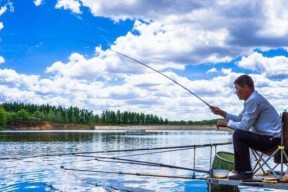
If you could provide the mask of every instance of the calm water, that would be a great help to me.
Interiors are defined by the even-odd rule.
[[[131,164],[137,161],[142,161],[166,164],[183,167],[193,168],[193,149],[185,150],[165,150],[118,152],[90,153],[84,154],[87,156],[76,156],[71,153],[93,152],[130,149],[163,147],[230,142],[232,136],[226,132],[216,131],[168,131],[148,132],[144,135],[126,135],[122,132],[70,131],[50,131],[42,132],[28,131],[24,132],[16,131],[11,132],[0,132],[0,173],[0,191],[102,191],[124,191],[147,192],[153,191],[162,192],[178,192],[189,191],[202,192],[207,191],[207,186],[204,179],[208,175],[204,173],[154,166]],[[210,160],[210,147],[197,149],[195,161],[197,169],[205,170],[209,170]],[[199,179],[192,180],[188,180],[173,178],[166,178],[120,174],[115,174],[119,172],[147,174],[155,174],[177,176],[194,176]],[[116,162],[110,158],[104,159],[97,159],[93,156],[110,157],[115,157],[129,159],[128,163]],[[232,146],[226,145],[217,147],[217,151],[227,151],[232,152]],[[87,171],[94,171],[115,172],[113,173],[95,173]],[[87,170],[85,171],[63,170],[61,166],[68,169]]]

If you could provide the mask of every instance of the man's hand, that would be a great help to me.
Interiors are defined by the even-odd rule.
[[[226,112],[222,110],[218,107],[214,106],[210,106],[211,111],[212,111],[214,114],[219,115],[225,118],[226,116]]]
[[[227,123],[228,125],[227,121],[223,120],[219,120],[216,124],[217,130],[219,130],[219,127],[227,127]]]

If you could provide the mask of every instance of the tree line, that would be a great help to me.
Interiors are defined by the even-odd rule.
[[[13,103],[2,103],[0,106],[0,127],[2,128],[8,125],[12,125],[24,123],[41,123],[46,121],[54,123],[71,124],[84,124],[92,126],[99,125],[161,125],[159,124],[182,125],[186,124],[190,125],[215,124],[216,120],[194,121],[169,121],[167,120],[152,114],[148,114],[117,110],[115,113],[115,111],[105,110],[99,115],[85,109],[81,109],[77,107],[71,107],[65,108],[61,106],[54,106],[47,104],[40,105],[20,103],[15,102]]]

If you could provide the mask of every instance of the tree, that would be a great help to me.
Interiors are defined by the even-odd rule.
[[[0,108],[0,126],[1,128],[5,126],[7,122],[7,113],[4,108]]]
[[[69,115],[67,110],[65,110],[64,119],[64,123],[70,123]]]
[[[47,119],[48,121],[52,121],[52,123],[55,119],[55,115],[56,117],[55,113],[52,108],[50,108],[48,114],[47,115]]]
[[[55,118],[55,122],[58,123],[62,123],[64,121],[62,115],[61,111],[57,110],[59,111],[56,111]]]
[[[20,109],[17,113],[16,115],[18,116],[16,117],[24,121],[27,121],[31,119],[30,115],[28,111],[24,109]]]
[[[34,118],[37,118],[41,120],[44,119],[45,116],[43,112],[41,112],[38,110],[36,111],[34,111],[32,115]]]

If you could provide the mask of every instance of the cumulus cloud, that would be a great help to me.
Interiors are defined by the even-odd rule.
[[[219,71],[214,67],[210,69],[205,73],[209,74],[210,73],[215,73]]]
[[[1,31],[4,27],[4,26],[3,22],[0,22],[0,29]]]
[[[81,6],[80,0],[58,0],[57,5],[56,3],[55,8],[60,9],[62,8],[66,10],[71,10],[72,12],[77,14],[81,14],[80,6]]]
[[[211,114],[209,109],[204,103],[184,89],[169,80],[154,72],[149,73],[145,72],[138,74],[131,74],[123,76],[116,81],[112,79],[103,81],[103,79],[89,77],[89,75],[77,76],[73,75],[72,71],[77,74],[76,70],[81,70],[80,68],[88,64],[89,60],[78,54],[71,54],[69,62],[65,63],[54,64],[47,68],[50,74],[50,78],[41,78],[40,76],[20,74],[13,70],[5,69],[0,70],[0,96],[3,102],[8,101],[17,101],[41,104],[48,103],[54,105],[61,105],[65,107],[74,106],[91,110],[99,114],[104,110],[127,110],[141,112],[145,113],[149,112],[171,120],[197,120],[202,119],[217,118],[217,116]],[[237,114],[241,110],[243,103],[238,101],[234,88],[233,81],[241,74],[233,72],[231,69],[222,69],[223,75],[215,77],[210,80],[192,80],[170,71],[163,71],[163,73],[178,82],[210,104],[218,106],[226,110]],[[255,85],[259,91],[271,101],[277,108],[280,111],[284,109],[284,105],[280,105],[285,95],[288,90],[288,83],[285,79],[275,82],[269,79],[263,74],[256,75],[251,75],[255,81]],[[96,70],[94,75],[106,73],[107,68]],[[99,60],[104,59],[98,57]]]
[[[67,107],[71,105],[92,110],[97,114],[107,109],[112,110],[128,110],[156,114],[164,118],[179,120],[193,120],[217,118],[202,101],[179,86],[151,70],[130,59],[117,54],[111,50],[119,51],[148,65],[160,71],[198,95],[207,102],[237,114],[243,106],[235,94],[233,82],[241,74],[234,71],[234,66],[222,68],[217,66],[207,71],[206,75],[218,72],[219,76],[208,79],[204,77],[194,80],[175,72],[185,70],[187,65],[225,62],[229,62],[245,54],[237,64],[238,68],[252,70],[251,74],[255,82],[257,89],[273,103],[279,112],[284,109],[288,87],[287,78],[281,78],[276,81],[271,77],[287,75],[287,57],[278,56],[272,58],[264,57],[261,53],[253,52],[256,46],[262,50],[287,45],[287,2],[279,0],[275,4],[269,0],[201,1],[197,0],[165,1],[145,0],[102,1],[88,0],[59,0],[54,8],[68,10],[79,15],[88,9],[93,15],[109,18],[116,22],[129,19],[134,21],[133,30],[113,41],[111,47],[105,50],[100,47],[96,47],[95,56],[89,58],[79,53],[71,53],[67,61],[57,61],[48,66],[45,71],[48,78],[32,75],[20,74],[13,70],[5,69],[0,69],[0,97],[11,101],[26,101],[32,103],[48,103]],[[40,5],[42,1],[34,0],[35,5]],[[0,13],[4,13],[7,8],[1,8]]]
[[[238,66],[243,68],[252,70],[258,73],[262,73],[267,76],[269,77],[280,76],[288,77],[288,58],[283,56],[267,57],[263,56],[262,54],[257,52],[254,52],[249,55],[241,58],[242,59],[238,62]]]
[[[262,8],[263,10],[263,16],[265,21],[263,27],[262,25],[262,29],[258,32],[261,36],[273,38],[282,37],[286,36],[288,32],[288,25],[283,24],[283,22],[287,21],[288,17],[288,13],[285,10],[287,7],[284,0],[279,0],[281,1],[277,1],[277,3],[270,1],[265,1],[263,2],[264,4]]]
[[[106,69],[105,62],[104,64],[103,60],[97,58],[97,57],[90,59],[86,59],[84,56],[77,53],[73,53],[69,58],[69,62],[65,64],[66,63],[59,62],[61,61],[56,62],[46,69],[47,74],[48,73],[53,73],[59,76],[71,78],[76,78],[81,79],[86,78],[84,79],[96,78],[100,76],[102,76]]]
[[[287,19],[287,4],[284,0],[280,0],[275,3],[265,0],[247,1],[249,0],[227,1],[199,1],[194,0],[174,1],[170,0],[166,1],[156,1],[149,0],[145,1],[135,0],[113,1],[107,1],[81,0],[81,7],[78,3],[76,8],[88,7],[91,12],[95,16],[100,16],[110,18],[116,21],[130,19],[134,20],[135,24],[133,29],[135,33],[130,33],[117,39],[115,46],[121,50],[143,59],[149,55],[149,59],[157,64],[162,62],[165,59],[175,63],[174,67],[181,65],[205,63],[229,62],[233,58],[251,52],[254,46],[263,47],[275,46],[276,44],[283,45],[287,45],[287,25],[283,25]],[[58,3],[69,7],[76,1],[58,1]],[[79,14],[79,9],[74,11]]]
[[[4,63],[5,63],[5,59],[1,56],[0,57],[0,65]]]
[[[4,14],[6,12],[7,8],[6,4],[5,6],[1,7],[0,10],[0,16]]]
[[[40,6],[43,2],[43,0],[34,0],[35,7],[36,6]]]

